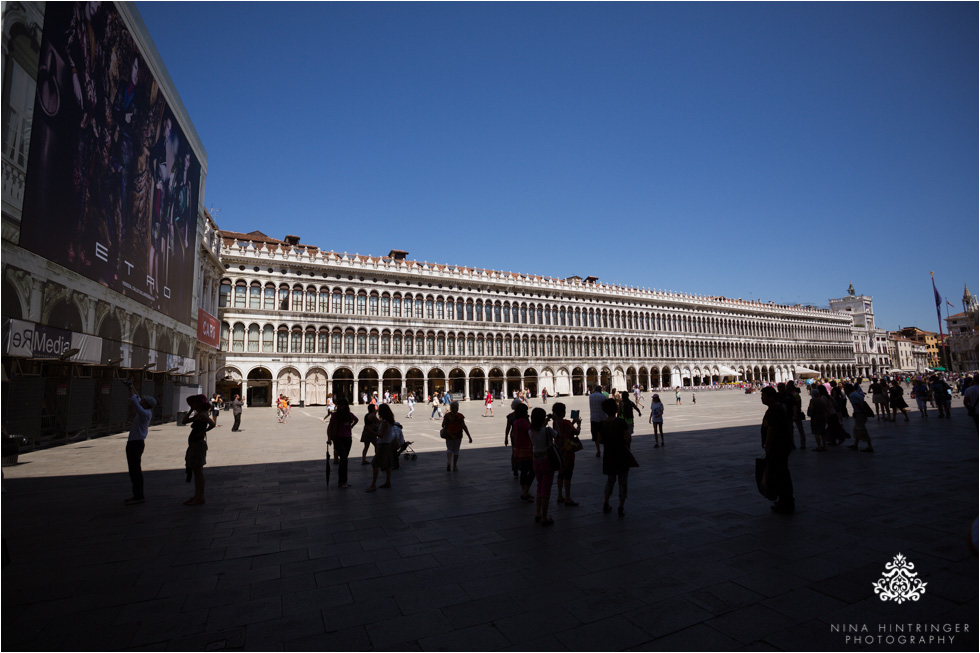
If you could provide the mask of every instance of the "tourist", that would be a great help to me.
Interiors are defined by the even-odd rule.
[[[458,401],[453,401],[450,405],[450,411],[443,417],[442,428],[445,438],[447,450],[447,471],[458,471],[458,462],[461,440],[464,432],[471,444],[473,440],[465,423],[465,417],[459,413],[459,405]]]
[[[791,417],[799,432],[800,450],[806,451],[805,441],[804,416],[802,405],[801,391],[792,379],[791,380],[786,383],[787,392],[789,393],[792,404]]]
[[[634,412],[639,415],[643,416],[640,410],[630,399],[627,392],[620,393],[619,412],[620,416],[625,420],[629,428],[630,435],[634,435]]]
[[[904,392],[898,380],[892,380],[891,386],[888,390],[889,398],[889,404],[893,413],[892,421],[894,421],[899,411],[903,414],[906,422],[908,422],[908,405],[903,398]]]
[[[933,375],[930,385],[940,418],[951,418],[950,408],[951,406],[951,400],[950,387],[944,378],[940,375]]]
[[[380,420],[377,415],[377,409],[374,404],[369,404],[367,413],[365,417],[360,440],[363,444],[362,457],[362,465],[368,465],[367,454],[371,446],[375,444],[380,424]]]
[[[436,418],[437,415],[440,420],[443,417],[440,407],[441,404],[438,392],[434,392],[431,398],[432,413],[430,415],[430,421]]]
[[[240,426],[243,408],[243,403],[239,395],[236,394],[231,402],[231,406],[234,420],[232,430],[234,433],[242,430]]]
[[[340,488],[348,488],[348,459],[352,443],[352,433],[354,428],[359,421],[357,417],[352,414],[347,399],[341,396],[337,398],[336,409],[333,414],[329,416],[329,422],[327,430],[328,442],[333,444],[335,464],[339,462],[338,477],[338,484]],[[324,417],[322,421],[326,421],[328,417]]]
[[[870,388],[871,393],[877,420],[881,420],[883,414],[886,421],[891,419],[890,410],[888,400],[887,384],[884,380],[874,379]]]
[[[978,388],[978,379],[975,377],[968,377],[965,381],[964,389],[962,393],[964,407],[967,409],[968,415],[973,419],[976,429],[978,426],[978,394],[980,394],[980,388]]]
[[[127,379],[124,382],[131,394],[130,400],[136,410],[136,414],[133,420],[125,449],[129,476],[131,480],[133,495],[124,501],[124,505],[132,505],[144,503],[144,480],[141,468],[141,459],[145,449],[145,443],[152,414],[157,402],[152,396],[141,396],[135,392],[131,381]]]
[[[792,423],[779,399],[777,390],[771,386],[767,386],[760,392],[762,403],[768,407],[764,416],[761,429],[762,443],[765,453],[769,489],[777,496],[771,508],[775,512],[788,514],[795,511],[795,501],[793,487],[788,464],[788,459],[793,441]]]
[[[601,457],[602,431],[602,423],[605,418],[602,405],[606,398],[600,385],[596,385],[589,397],[590,422],[591,436],[596,448],[596,457]]]
[[[508,442],[508,434],[512,443],[512,465],[515,476],[519,476],[519,481],[522,491],[520,497],[523,501],[530,502],[535,501],[529,494],[531,483],[534,477],[532,461],[532,444],[528,433],[530,428],[527,406],[514,399],[514,412],[508,416],[508,431],[505,435],[505,447]]]
[[[372,482],[365,492],[373,492],[378,488],[391,488],[391,473],[393,458],[394,427],[395,423],[393,414],[389,406],[383,404],[378,411],[378,416],[380,420],[379,430],[376,445],[375,455],[372,461]],[[384,470],[386,475],[385,483],[380,486],[376,485],[379,470]]]
[[[679,386],[675,388],[675,405],[681,405],[681,395]]]
[[[549,417],[544,409],[539,407],[534,409],[531,413],[530,428],[528,433],[532,446],[532,462],[535,478],[537,482],[535,521],[545,526],[553,524],[554,520],[548,516],[551,489],[556,471],[548,457],[548,448],[555,442],[556,431],[547,425]]]
[[[929,395],[929,391],[927,386],[920,378],[913,381],[912,389],[910,394],[911,398],[915,399],[917,407],[922,417],[928,417],[927,406]]]
[[[413,393],[409,393],[407,397],[407,402],[409,407],[409,411],[406,416],[408,418],[412,418],[415,408],[415,398]]]
[[[833,410],[828,393],[825,386],[820,383],[812,387],[811,396],[807,410],[807,415],[810,419],[811,433],[816,445],[812,450],[818,452],[827,451],[825,442],[828,414]]]
[[[859,384],[853,385],[845,383],[843,389],[849,400],[852,406],[855,423],[853,433],[854,443],[847,448],[858,450],[860,441],[865,441],[867,444],[866,448],[859,450],[863,452],[873,453],[874,451],[866,424],[869,417],[873,412],[867,404],[865,400],[865,394]]]
[[[564,464],[558,472],[557,481],[558,498],[557,503],[572,507],[580,505],[573,500],[570,492],[571,482],[575,464],[575,453],[582,448],[581,442],[577,439],[581,432],[582,418],[576,417],[572,420],[566,419],[566,407],[564,403],[558,402],[553,405],[553,423],[557,433],[557,441],[564,457]]]
[[[191,423],[191,430],[188,439],[188,445],[185,455],[185,464],[188,483],[193,475],[194,484],[194,494],[191,499],[184,502],[184,506],[195,506],[204,504],[205,479],[203,469],[206,464],[206,455],[208,448],[206,440],[206,432],[214,428],[215,424],[210,415],[210,408],[207,397],[203,395],[194,395],[187,398],[186,402],[191,409],[184,419],[183,424]]]
[[[628,426],[624,420],[618,416],[617,406],[614,399],[606,399],[602,404],[602,409],[606,417],[602,423],[602,438],[605,449],[602,464],[602,472],[607,478],[604,491],[603,513],[608,513],[612,510],[609,501],[617,481],[619,486],[619,501],[618,512],[619,516],[625,516],[625,501],[627,497],[628,476],[631,456],[629,450],[631,442]]]
[[[218,420],[219,414],[223,404],[222,399],[220,394],[215,393],[212,398],[211,402],[212,418],[214,420],[216,428],[218,425]]]
[[[487,413],[489,412],[489,417],[493,417],[493,397],[492,393],[488,390],[485,397],[485,409],[483,417],[488,417]]]
[[[543,388],[541,393],[542,397],[542,402],[543,404],[547,404],[548,394],[547,388]]]
[[[661,402],[659,394],[654,393],[651,400],[650,415],[650,422],[653,426],[654,431],[655,443],[654,447],[658,448],[665,445],[663,430],[663,422],[664,404]]]

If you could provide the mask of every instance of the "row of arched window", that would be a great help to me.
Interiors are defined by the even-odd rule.
[[[222,324],[222,350],[232,352],[314,354],[504,357],[661,358],[738,360],[747,359],[782,360],[818,360],[849,357],[850,353],[844,345],[805,344],[641,338],[496,334],[490,333],[446,332],[330,327],[246,324]]]
[[[667,312],[569,306],[547,302],[477,299],[409,292],[383,292],[321,286],[282,283],[278,285],[253,281],[224,279],[221,284],[219,307],[256,310],[273,310],[385,318],[395,317],[463,322],[484,322],[617,329],[633,331],[687,333],[838,342],[851,339],[850,327],[808,324],[769,318],[754,319],[717,316],[695,315]]]

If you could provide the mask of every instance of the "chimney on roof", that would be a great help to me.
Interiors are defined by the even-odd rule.
[[[392,249],[387,256],[397,261],[404,260],[408,255],[407,251]]]
[[[294,246],[298,244],[300,240],[300,236],[290,235],[285,235],[284,241],[287,245]]]
[[[594,276],[589,276],[585,278],[585,282],[587,283],[596,284],[598,280],[598,277]]]

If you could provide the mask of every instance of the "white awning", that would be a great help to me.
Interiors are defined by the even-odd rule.
[[[818,371],[803,367],[796,367],[795,370],[795,375],[800,378],[816,378],[821,376],[821,373]]]
[[[733,369],[723,365],[719,366],[719,374],[722,376],[741,376],[741,374]]]

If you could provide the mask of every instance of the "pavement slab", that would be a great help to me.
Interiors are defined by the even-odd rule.
[[[15,466],[3,468],[3,574],[3,650],[475,650],[910,650],[909,645],[845,642],[845,627],[889,628],[896,624],[958,624],[970,631],[928,650],[977,650],[978,560],[969,546],[969,530],[978,513],[978,432],[960,406],[951,418],[868,423],[876,453],[868,455],[839,446],[822,453],[797,450],[790,458],[798,511],[790,516],[772,514],[754,485],[762,406],[756,393],[699,390],[697,405],[666,406],[666,447],[654,448],[649,423],[638,419],[632,448],[641,466],[630,473],[625,517],[601,512],[604,477],[586,426],[585,449],[577,456],[572,492],[580,506],[549,505],[555,524],[545,528],[533,522],[534,506],[520,501],[503,439],[505,408],[484,419],[482,402],[462,402],[474,443],[464,442],[457,472],[448,472],[436,421],[401,419],[416,456],[401,458],[390,488],[366,494],[372,467],[360,464],[360,444],[355,443],[347,490],[338,487],[338,466],[325,483],[324,430],[320,408],[295,407],[285,424],[278,423],[273,409],[245,409],[242,432],[230,433],[228,419],[209,434],[206,505],[185,507],[192,488],[183,481],[187,428],[170,423],[151,427],[143,460],[147,503],[123,506],[129,493],[124,433],[24,454]],[[906,557],[927,588],[917,601],[881,601],[872,588],[898,553]],[[589,415],[585,397],[562,398],[562,402]]]

